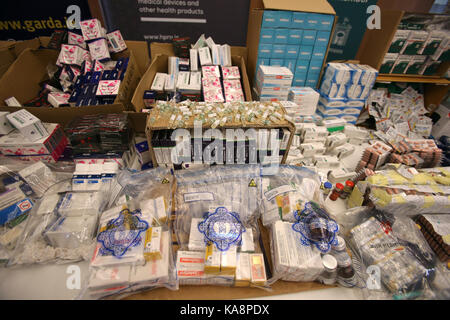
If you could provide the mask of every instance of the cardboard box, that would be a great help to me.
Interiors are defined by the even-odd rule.
[[[149,89],[152,83],[155,76],[158,72],[163,73],[167,72],[168,68],[168,54],[170,54],[170,50],[164,54],[158,55],[152,62],[150,66],[146,72],[143,76],[136,89],[133,97],[132,102],[135,111],[139,112],[145,108],[143,97],[145,91]],[[246,101],[252,101],[251,91],[245,65],[244,58],[240,56],[232,56],[232,62],[233,66],[238,66],[240,70],[241,74],[241,79],[243,84],[243,88],[244,94]]]
[[[58,51],[47,49],[34,50],[32,49],[25,49],[19,57],[8,70],[0,80],[0,105],[4,105],[4,100],[12,96],[14,96],[21,104],[36,97],[41,89],[40,83],[48,78],[47,69],[47,64],[55,64],[58,55]],[[132,95],[140,79],[141,75],[136,63],[133,52],[127,50],[123,52],[113,55],[114,59],[125,57],[130,57],[127,70],[114,103],[117,104],[122,104],[124,109],[130,108]],[[51,108],[44,108],[53,110],[55,112],[59,112],[60,108],[55,109]],[[8,111],[12,112],[18,110],[13,107]],[[29,111],[34,108],[25,108]]]
[[[29,48],[32,49],[37,49],[40,47],[46,47],[50,41],[50,37],[38,37],[30,40],[20,41],[0,41],[0,78],[25,49]],[[149,46],[146,41],[130,41],[126,40],[125,42],[127,46],[133,53],[136,59],[137,64],[141,74],[145,72],[150,63]]]
[[[287,11],[291,11],[290,25],[286,27],[294,28],[288,34],[288,44],[301,45],[296,40],[299,38],[305,39],[304,32],[292,31],[298,29],[311,29],[305,27],[309,22],[314,24],[316,29],[334,32],[326,29],[333,24],[333,30],[336,22],[334,9],[326,0],[308,1],[280,0],[264,0],[255,2],[250,11],[249,16],[247,38],[248,58],[247,71],[253,88],[257,69],[257,60],[264,57],[258,55],[260,47],[260,34],[262,28],[275,28],[279,27],[277,21],[279,12]],[[300,47],[300,54],[303,50],[305,59],[310,60],[316,39],[316,31],[313,33],[308,31],[307,43],[311,42],[311,46],[306,48],[303,44]],[[325,15],[330,15],[334,18],[334,25],[329,18]],[[323,14],[315,16],[309,15],[314,13]],[[287,22],[288,17],[281,17]],[[330,41],[326,45],[328,51]],[[323,61],[326,61],[326,53]]]

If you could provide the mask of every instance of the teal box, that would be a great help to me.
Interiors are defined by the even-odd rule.
[[[319,20],[321,19],[320,14],[310,13],[309,13],[306,18],[305,23],[305,29],[316,30],[319,28]]]
[[[311,60],[309,64],[308,74],[309,73],[320,73],[322,67],[323,61],[324,60]]]
[[[282,59],[285,57],[286,51],[286,45],[278,44],[274,44],[272,48],[272,51],[271,58]]]
[[[270,66],[272,66],[283,67],[284,65],[284,60],[282,59],[270,59]]]
[[[262,24],[261,27],[264,28],[273,28],[277,27],[278,23],[278,13],[277,11],[265,10],[263,16]]]
[[[327,52],[327,47],[325,46],[315,46],[313,50],[311,59],[319,60],[323,60],[325,58],[326,50]]]
[[[314,46],[316,39],[316,35],[317,31],[313,30],[304,30],[302,40],[302,45],[309,45]]]
[[[317,86],[317,84],[318,80],[314,79],[309,79],[308,81],[308,78],[305,82],[305,86],[308,87],[316,88]]]
[[[260,34],[260,43],[272,43],[274,42],[275,32],[276,29],[266,28],[262,28]]]
[[[320,72],[308,72],[307,76],[306,81],[314,80],[316,83],[319,79]]]
[[[293,12],[291,11],[278,11],[277,23],[277,27],[280,28],[289,28],[291,27],[292,15]]]
[[[310,60],[297,60],[295,71],[295,73],[305,73],[305,75],[308,71],[310,63]]]
[[[260,65],[270,65],[270,59],[265,58],[261,58],[257,60],[256,67],[256,71]]]
[[[318,31],[316,37],[315,46],[328,46],[328,44],[330,36],[330,32],[326,31]]]
[[[296,65],[296,60],[294,59],[285,59],[284,62],[284,67],[287,67],[294,75],[295,71]]]
[[[288,40],[288,44],[296,45],[300,45],[302,40],[303,34],[303,30],[297,29],[289,29]]]
[[[331,31],[333,26],[334,20],[334,16],[332,15],[321,14],[320,17],[318,28],[318,30],[327,31]]]
[[[294,74],[294,78],[296,79],[300,79],[306,81],[307,77],[307,72],[297,72]]]
[[[275,29],[274,38],[274,39],[273,43],[278,44],[287,44],[288,42],[289,33],[289,29]]]
[[[265,44],[263,43],[259,45],[258,54],[258,58],[271,58],[273,46],[272,44]]]
[[[303,79],[298,79],[294,77],[292,84],[292,86],[297,87],[304,87],[305,85],[305,80]]]
[[[287,45],[286,47],[286,51],[285,58],[288,59],[292,59],[296,60],[298,56],[300,46],[292,45]]]
[[[312,56],[313,48],[313,46],[301,45],[300,47],[299,54],[298,58],[302,60],[310,60]]]
[[[305,29],[306,23],[306,19],[308,14],[303,12],[293,12],[292,15],[291,28],[301,29]]]

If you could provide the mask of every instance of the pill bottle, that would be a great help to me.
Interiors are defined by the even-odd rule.
[[[343,190],[344,186],[340,183],[337,183],[335,187],[331,193],[329,197],[331,201],[336,201],[337,199],[340,195]]]
[[[356,273],[353,267],[354,266],[349,265],[351,266],[340,268],[338,270],[337,280],[338,284],[344,287],[355,287],[357,283]]]
[[[331,192],[332,188],[332,184],[329,182],[325,182],[323,185],[323,193],[324,195],[328,195]]]
[[[351,180],[347,180],[343,189],[343,192],[338,196],[342,199],[346,199],[350,195],[353,190],[354,186],[354,184]]]
[[[322,256],[322,262],[324,269],[324,270],[320,276],[320,280],[321,280],[323,284],[330,285],[335,284],[337,275],[337,260],[330,254],[326,254]]]

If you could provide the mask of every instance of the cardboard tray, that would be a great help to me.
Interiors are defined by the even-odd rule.
[[[281,162],[283,165],[286,161],[296,130],[294,125],[290,122],[286,120],[281,120],[277,122],[279,123],[269,125],[267,126],[256,123],[252,123],[245,121],[239,122],[227,123],[223,126],[217,128],[220,129],[246,129],[250,128],[261,129],[286,129],[290,131],[290,135],[286,151],[283,157]],[[165,119],[160,118],[152,124],[149,119],[157,117],[159,111],[153,108],[148,115],[147,119],[146,132],[148,142],[149,146],[149,150],[152,158],[152,162],[157,165],[156,157],[154,153],[153,147],[151,143],[153,131],[161,130],[170,129],[169,122]],[[192,116],[187,122],[183,128],[184,129],[194,129],[194,116]],[[208,129],[211,127],[208,125],[203,125],[202,127],[203,129]],[[284,108],[282,108],[282,115],[286,114]]]
[[[165,54],[169,52],[165,51],[167,52],[163,54],[158,54],[152,61],[150,66],[142,77],[135,91],[131,102],[134,107],[134,110],[138,112],[145,108],[143,98],[144,93],[146,90],[150,90],[153,80],[157,72],[167,73],[168,67],[168,57],[171,55]],[[236,56],[232,55],[232,65],[239,67],[241,75],[241,82],[243,87],[243,91],[246,101],[252,101],[251,91],[249,81],[247,74],[247,69],[245,63],[244,58],[240,56]]]

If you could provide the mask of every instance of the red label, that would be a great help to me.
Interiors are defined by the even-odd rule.
[[[185,263],[203,263],[204,261],[204,259],[200,258],[180,258],[180,262]]]
[[[281,76],[276,76],[276,79],[283,79],[283,77]]]

